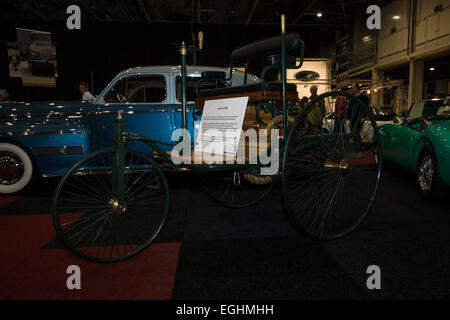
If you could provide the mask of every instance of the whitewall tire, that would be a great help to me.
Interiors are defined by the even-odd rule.
[[[23,191],[31,186],[36,179],[37,173],[37,169],[30,155],[22,148],[14,143],[6,142],[0,142],[0,194],[14,194]]]

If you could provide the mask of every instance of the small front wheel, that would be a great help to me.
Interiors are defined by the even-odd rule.
[[[169,190],[166,178],[162,170],[151,157],[136,151],[126,150],[125,154],[124,177],[124,203],[120,205],[118,200],[113,194],[113,178],[112,160],[116,153],[112,147],[94,152],[75,163],[62,178],[57,187],[52,200],[52,212],[55,230],[58,236],[71,251],[80,257],[95,262],[114,262],[130,257],[140,252],[152,242],[163,226],[169,207]]]
[[[261,176],[248,173],[241,171],[225,171],[205,174],[202,180],[202,187],[214,200],[224,206],[232,208],[242,208],[251,206],[261,201],[269,195],[273,188],[275,181],[272,176]]]

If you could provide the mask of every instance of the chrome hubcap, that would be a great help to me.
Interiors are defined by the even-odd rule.
[[[11,185],[15,183],[21,179],[23,175],[24,171],[24,167],[22,161],[14,154],[10,152],[0,152],[0,183],[3,185]]]
[[[433,164],[432,161],[431,157],[428,155],[424,157],[419,165],[418,172],[419,185],[423,191],[429,191],[431,188],[434,172]]]

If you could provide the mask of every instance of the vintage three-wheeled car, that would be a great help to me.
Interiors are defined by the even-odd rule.
[[[152,242],[161,230],[170,207],[170,194],[165,168],[192,170],[203,182],[203,186],[216,201],[232,207],[243,207],[251,205],[265,197],[277,181],[281,182],[282,201],[288,218],[297,230],[316,239],[329,240],[347,235],[361,223],[371,208],[378,188],[381,170],[381,161],[376,161],[381,151],[377,126],[373,116],[358,98],[344,93],[332,92],[320,95],[302,107],[299,102],[296,86],[286,83],[286,69],[300,69],[303,62],[304,43],[298,34],[285,32],[285,18],[282,14],[281,35],[248,44],[232,51],[229,72],[203,72],[201,81],[214,83],[214,88],[201,88],[201,82],[195,85],[195,105],[188,107],[189,97],[186,56],[198,48],[182,43],[179,48],[181,63],[181,128],[186,132],[169,142],[164,138],[173,133],[175,126],[166,125],[148,136],[130,131],[123,119],[130,113],[139,112],[138,108],[127,104],[133,93],[119,89],[111,93],[117,104],[116,113],[111,113],[109,118],[113,133],[109,146],[91,153],[74,163],[60,180],[52,199],[52,214],[56,232],[67,248],[82,258],[98,262],[110,262],[122,260],[140,252]],[[211,113],[212,107],[218,105],[217,110],[227,110],[230,99],[246,101],[236,110],[244,112],[241,131],[255,130],[258,139],[237,139],[233,141],[245,152],[224,159],[216,156],[221,152],[216,152],[210,161],[211,152],[195,148],[196,142],[187,132],[190,127],[195,127],[195,116],[201,117],[200,128],[208,127],[218,114]],[[334,101],[339,95],[346,99],[345,118],[332,128],[322,127],[325,115],[336,108]],[[249,81],[248,60],[266,55],[266,64],[257,83]],[[232,79],[233,68],[240,65],[245,67],[243,85],[231,86],[222,85]],[[264,155],[274,155],[279,166],[275,172],[265,170],[269,164],[261,161]],[[372,140],[368,143],[362,132],[362,123],[368,121],[371,125]],[[266,81],[267,72],[275,70],[278,74],[277,81]],[[146,145],[151,152],[137,151],[138,144]],[[219,118],[218,130],[226,118]],[[181,143],[189,148],[177,149]],[[348,119],[350,130],[344,124]],[[98,125],[107,126],[106,121]],[[198,135],[206,133],[201,129]]]

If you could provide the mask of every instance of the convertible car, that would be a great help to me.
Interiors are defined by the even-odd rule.
[[[380,134],[382,146],[382,157],[385,162],[399,165],[416,173],[418,186],[425,196],[430,197],[444,197],[448,191],[448,187],[450,184],[450,99],[436,99],[432,100],[420,101],[414,103],[403,120],[395,117],[394,124],[387,124],[380,127]]]
[[[75,101],[69,102],[9,103],[0,103],[0,194],[10,194],[23,191],[31,186],[41,176],[46,177],[64,174],[73,163],[92,151],[112,145],[114,119],[118,110],[123,110],[126,127],[128,131],[148,136],[160,141],[170,143],[172,129],[181,128],[181,73],[180,66],[153,66],[132,68],[121,72],[109,83],[99,96],[88,102]],[[234,71],[230,81],[222,81],[202,79],[202,73],[230,72],[225,68],[193,66],[187,68],[188,129],[195,139],[196,133],[196,124],[200,119],[200,114],[193,104],[197,90],[222,86],[230,86],[244,84],[245,72]],[[151,152],[150,148],[141,143],[132,142],[129,147],[144,152]],[[246,84],[260,83],[258,77],[248,74],[246,78]]]

